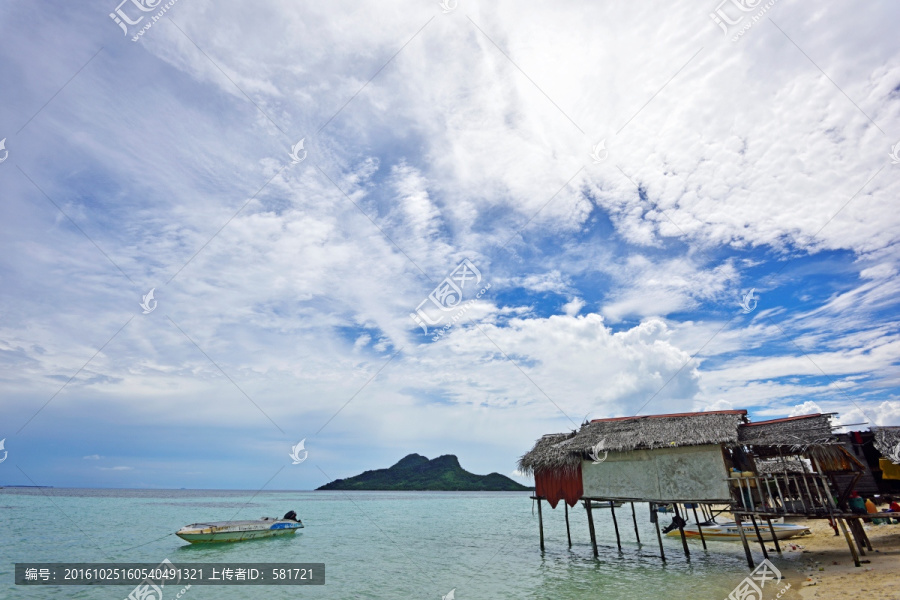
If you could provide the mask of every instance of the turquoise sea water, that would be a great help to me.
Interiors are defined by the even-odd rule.
[[[693,541],[691,561],[685,560],[679,539],[664,539],[668,562],[662,565],[647,505],[636,504],[642,547],[636,543],[629,506],[617,510],[624,552],[618,553],[609,510],[594,510],[600,549],[600,559],[592,558],[585,512],[580,506],[569,510],[574,547],[568,549],[562,505],[553,511],[544,503],[546,552],[539,551],[537,517],[527,493],[405,492],[261,492],[193,490],[0,489],[0,598],[125,599],[132,586],[26,587],[13,585],[14,562],[160,562],[167,558],[173,562],[320,562],[326,565],[325,586],[193,586],[182,595],[183,600],[320,598],[325,599],[439,599],[455,588],[455,599],[516,599],[723,599],[748,573],[740,544],[716,541],[707,553]],[[282,515],[293,508],[307,527],[295,536],[216,545],[189,545],[171,534],[185,523]],[[181,587],[166,586],[164,600],[175,598]]]

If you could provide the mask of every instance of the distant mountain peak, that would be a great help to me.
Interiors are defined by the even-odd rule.
[[[451,454],[443,455],[431,460],[415,452],[404,457],[389,468],[367,471],[359,475],[345,479],[337,479],[317,489],[322,490],[383,490],[406,491],[525,491],[531,489],[497,473],[486,475],[476,475],[464,470],[461,466],[457,456]]]
[[[428,458],[417,453],[413,453],[404,457],[390,468],[392,469],[413,467],[425,464],[429,462]]]
[[[455,467],[462,468],[456,455],[449,454],[437,457],[430,462],[435,465]]]

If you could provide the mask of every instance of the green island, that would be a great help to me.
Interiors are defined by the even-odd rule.
[[[427,491],[526,491],[533,488],[524,486],[501,474],[477,475],[463,469],[455,455],[443,455],[431,460],[424,456],[414,453],[408,455],[389,468],[366,471],[359,475],[345,479],[337,479],[316,489],[319,490],[346,490]]]

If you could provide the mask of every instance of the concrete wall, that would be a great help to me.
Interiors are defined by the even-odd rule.
[[[726,479],[728,475],[720,446],[716,445],[667,448],[616,453],[611,451],[604,462],[597,464],[585,460],[582,464],[584,496],[589,497],[675,501],[702,500],[728,502],[731,498]]]

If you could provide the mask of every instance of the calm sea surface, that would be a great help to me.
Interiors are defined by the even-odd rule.
[[[544,503],[546,553],[539,551],[537,517],[527,493],[353,492],[265,492],[186,490],[137,491],[132,490],[28,489],[0,489],[0,598],[125,599],[132,586],[25,587],[13,585],[14,562],[162,562],[313,562],[326,563],[325,586],[194,586],[182,595],[183,600],[315,598],[340,599],[439,599],[455,588],[455,599],[692,599],[721,600],[748,574],[740,544],[712,541],[709,553],[691,541],[692,559],[686,562],[678,539],[664,539],[668,563],[661,563],[647,505],[636,504],[642,546],[636,544],[629,505],[617,510],[624,552],[617,552],[609,510],[594,510],[600,548],[600,560],[592,559],[585,512],[580,506],[569,510],[574,547],[568,549],[562,505],[553,511]],[[172,533],[183,525],[200,521],[280,516],[293,508],[307,527],[295,536],[216,545],[188,545]],[[164,600],[174,599],[182,587],[166,586]],[[661,514],[661,525],[670,519]]]

